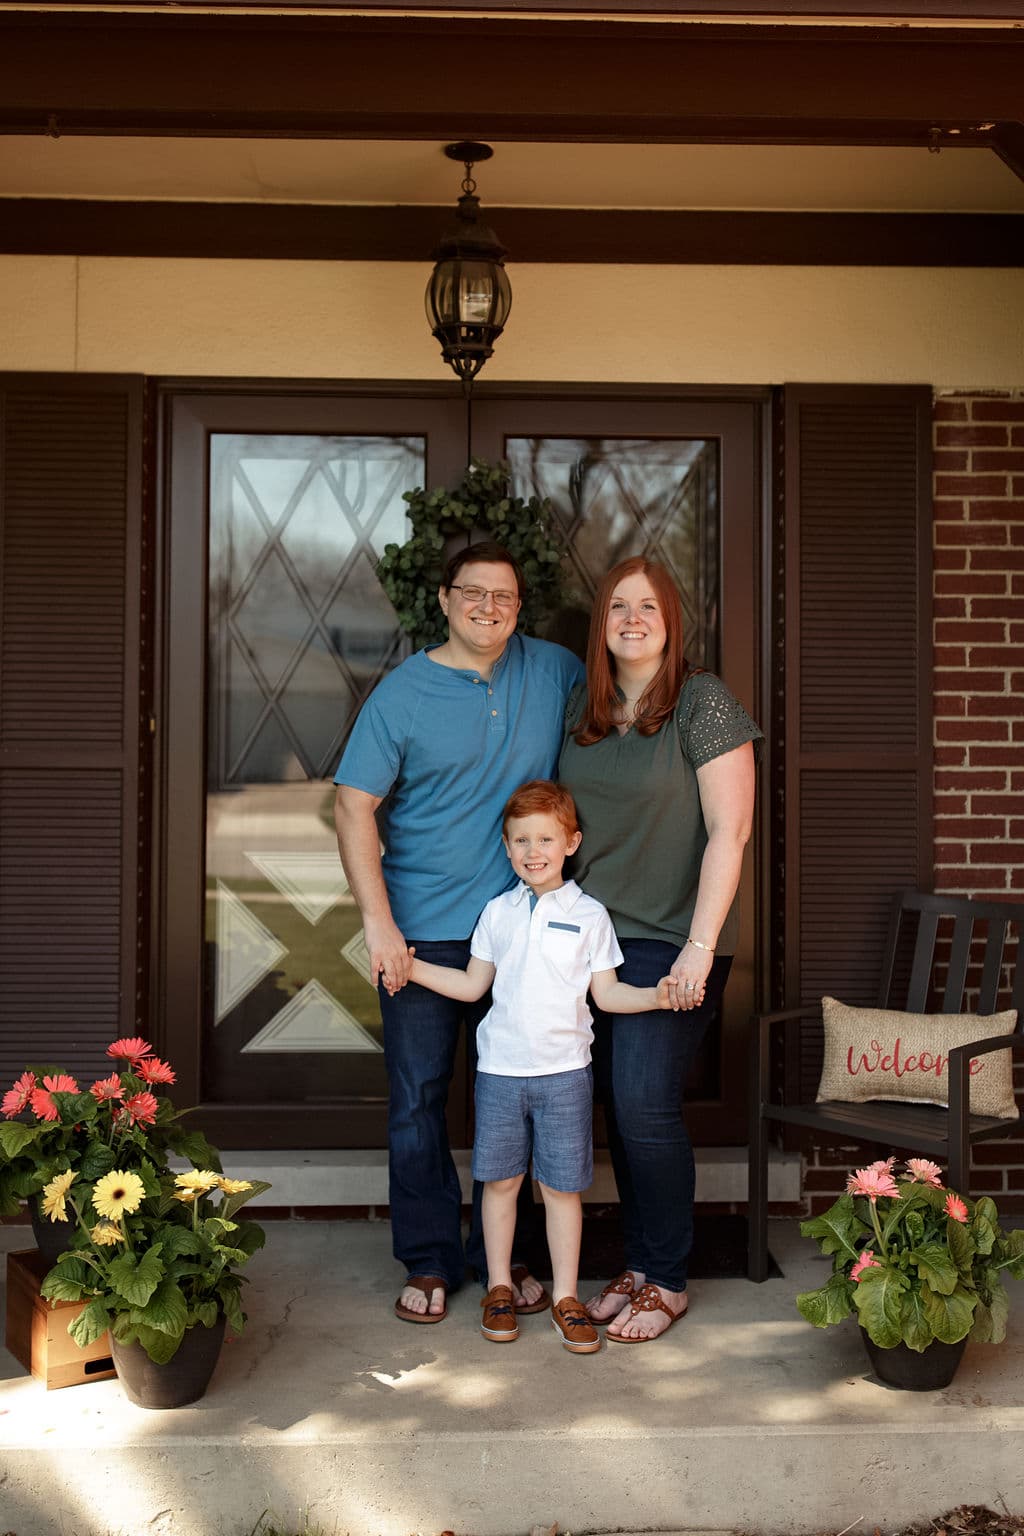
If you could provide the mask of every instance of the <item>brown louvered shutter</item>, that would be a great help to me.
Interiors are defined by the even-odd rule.
[[[0,375],[0,993],[0,1081],[5,1087],[26,1063],[58,1063],[85,1080],[104,1066],[103,1047],[116,1035],[135,1032],[138,837],[141,514],[143,391],[142,380],[94,376]]]
[[[892,893],[903,887],[930,888],[932,866],[930,389],[922,388],[791,386],[783,391],[784,502],[782,531],[785,603],[781,636],[785,670],[778,682],[785,730],[776,766],[782,777],[785,828],[784,977],[787,1003],[816,1004],[826,992],[854,1005],[876,1002],[882,950]],[[813,1098],[821,1066],[821,1026],[807,1031],[787,1065],[788,1087]]]

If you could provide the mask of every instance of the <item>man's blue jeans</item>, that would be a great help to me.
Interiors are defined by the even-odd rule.
[[[449,1146],[446,1118],[447,1097],[464,1022],[469,1036],[471,1066],[476,1067],[475,1028],[491,1003],[488,995],[477,1004],[465,1005],[410,982],[392,998],[380,988],[385,1057],[389,1078],[389,1195],[394,1256],[411,1275],[437,1275],[453,1290],[462,1284],[467,1262],[481,1280],[487,1272],[480,1215],[482,1185],[474,1184],[472,1217],[465,1252],[461,1232],[461,1189]],[[470,942],[408,940],[423,961],[465,970],[470,956]],[[533,1200],[530,1180],[524,1180],[516,1240],[528,1241]],[[515,1256],[525,1262],[525,1250]]]
[[[693,1240],[694,1158],[681,1107],[683,1086],[708,1024],[720,1004],[733,957],[716,957],[707,981],[705,1001],[698,1009],[675,1012],[664,1010],[637,1014],[607,1015],[595,1010],[594,1069],[595,1095],[604,1102],[609,1143],[622,1214],[626,1267],[643,1273],[648,1281],[675,1292],[686,1289],[687,1263]],[[669,971],[679,952],[675,945],[654,940],[620,938],[624,962],[618,969],[619,979],[636,986],[652,986]]]

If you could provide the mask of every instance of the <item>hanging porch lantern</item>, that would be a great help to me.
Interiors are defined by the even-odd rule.
[[[467,141],[445,146],[445,155],[464,164],[465,174],[456,211],[456,225],[444,235],[433,256],[436,263],[426,288],[425,307],[431,330],[440,343],[443,358],[462,380],[465,393],[493,350],[493,344],[502,331],[511,307],[511,288],[504,266],[505,249],[490,228],[480,221],[480,205],[472,172],[475,163],[489,159],[494,151],[486,144]]]

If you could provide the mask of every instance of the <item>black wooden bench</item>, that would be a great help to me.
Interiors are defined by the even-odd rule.
[[[776,1030],[795,1031],[820,1018],[820,1002],[754,1017],[749,1172],[749,1234],[748,1273],[751,1280],[765,1280],[767,1268],[768,1129],[771,1122],[805,1128],[822,1136],[904,1150],[948,1164],[948,1186],[968,1195],[972,1143],[1009,1135],[1017,1123],[969,1113],[968,1076],[971,1059],[999,1048],[1024,1053],[1024,965],[1019,964],[1024,903],[992,901],[905,891],[895,897],[881,969],[878,1006],[912,1012],[993,1013],[1007,984],[1005,969],[1010,964],[1010,1003],[1019,1013],[1015,1032],[949,1050],[949,1108],[906,1102],[780,1102],[771,1091],[771,1053]],[[981,956],[977,1004],[964,1008],[970,968]],[[953,920],[948,960],[936,940],[949,931],[942,919]],[[1016,952],[1006,941],[1016,935]]]

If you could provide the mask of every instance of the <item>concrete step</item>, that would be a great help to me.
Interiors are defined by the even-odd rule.
[[[820,1282],[829,1267],[791,1223],[773,1223],[771,1242],[786,1277],[755,1286],[744,1280],[693,1282],[689,1317],[646,1348],[613,1344],[590,1356],[570,1356],[561,1348],[544,1313],[524,1320],[518,1342],[498,1349],[479,1334],[479,1293],[469,1287],[451,1298],[448,1321],[433,1327],[403,1325],[390,1312],[401,1281],[384,1223],[271,1223],[267,1249],[250,1264],[249,1329],[226,1347],[207,1396],[194,1406],[160,1414],[131,1407],[114,1379],[47,1393],[0,1351],[0,1530],[28,1536],[247,1536],[265,1507],[290,1521],[303,1509],[330,1534],[355,1536],[524,1536],[535,1524],[567,1531],[803,1533],[901,1528],[961,1503],[1019,1506],[1024,1417],[1024,1331],[1019,1296],[1011,1297],[1011,1334],[1001,1347],[969,1345],[953,1386],[940,1393],[898,1393],[880,1386],[870,1374],[856,1325],[816,1332],[796,1314],[794,1294]],[[23,1230],[2,1228],[0,1245],[23,1246]]]
[[[379,1207],[388,1203],[387,1151],[380,1150],[311,1151],[305,1150],[255,1150],[226,1152],[225,1165],[230,1175],[268,1180],[274,1187],[261,1198],[264,1205],[295,1209],[337,1207]],[[747,1196],[747,1147],[696,1148],[697,1203],[745,1203]],[[800,1156],[773,1152],[769,1178],[769,1199],[772,1204],[795,1203],[800,1199]],[[615,1203],[617,1196],[608,1152],[596,1153],[594,1183],[584,1198],[591,1203]],[[461,1148],[453,1153],[467,1203],[471,1193],[470,1150]]]

